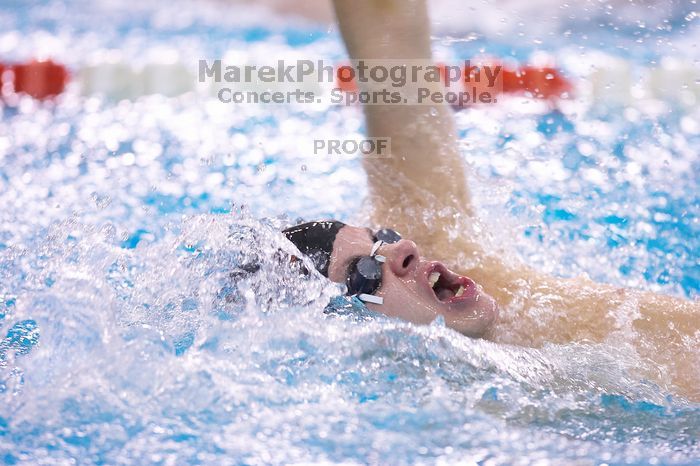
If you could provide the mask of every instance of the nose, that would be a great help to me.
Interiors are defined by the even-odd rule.
[[[398,276],[404,276],[415,267],[419,260],[419,253],[417,245],[412,241],[403,239],[395,243],[385,245],[381,253],[387,258],[387,262],[392,272]]]

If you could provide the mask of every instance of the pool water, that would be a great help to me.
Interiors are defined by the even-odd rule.
[[[700,459],[700,406],[634,375],[642,362],[631,347],[583,342],[529,349],[464,338],[437,322],[421,328],[370,314],[337,296],[341,289],[315,274],[302,277],[275,254],[292,250],[276,231],[299,218],[331,217],[362,223],[366,182],[357,158],[311,156],[313,137],[354,137],[363,133],[362,113],[357,107],[227,106],[199,91],[174,97],[148,95],[130,101],[85,94],[73,85],[55,102],[39,103],[28,98],[0,107],[0,398],[0,461],[6,464],[249,464],[307,462],[403,464],[468,461],[486,464],[696,464]],[[654,290],[692,299],[700,295],[699,107],[645,99],[626,106],[594,99],[584,86],[579,95],[555,108],[524,97],[505,99],[498,105],[455,113],[479,213],[492,226],[483,240],[528,263],[567,277],[585,273],[599,281]],[[77,71],[95,62],[115,60],[141,66],[165,56],[186,63],[235,51],[252,56],[311,56],[341,62],[347,58],[337,32],[322,25],[265,14],[261,8],[176,0],[167,6],[146,0],[134,6],[108,1],[7,2],[0,12],[0,58],[16,62],[45,54]],[[547,22],[545,31],[524,17],[500,33],[443,23],[434,37],[436,55],[450,59],[486,54],[524,62],[546,51],[571,77],[585,79],[585,67],[601,52],[627,60],[635,71],[650,67],[669,54],[697,66],[698,21],[689,4],[661,3],[646,10],[577,6]]]

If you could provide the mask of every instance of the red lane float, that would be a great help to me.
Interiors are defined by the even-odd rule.
[[[69,73],[65,67],[50,60],[44,61],[38,61],[34,60],[27,63],[11,65],[4,65],[0,64],[0,76],[4,76],[3,81],[3,93],[23,93],[31,96],[37,99],[42,100],[54,97],[60,94],[65,90],[69,77]],[[6,81],[9,81],[9,90],[5,87]],[[10,71],[6,75],[4,71]]]
[[[550,67],[539,68],[527,65],[516,70],[504,69],[502,73],[503,81],[503,91],[507,93],[530,93],[534,98],[544,99],[565,98],[569,96],[573,90],[573,86],[557,69]]]
[[[462,67],[459,83],[448,82],[446,64],[437,64],[442,77],[449,90],[459,92],[488,92],[495,97],[502,93],[511,94],[528,94],[537,99],[553,99],[566,98],[574,90],[571,82],[564,77],[559,70],[551,67],[537,67],[525,65],[515,70],[502,67],[496,77],[495,82],[489,83],[482,76],[477,81],[475,73],[479,73],[479,66],[488,66],[495,70],[497,66],[502,66],[497,60],[478,62],[477,66]],[[64,91],[70,76],[65,66],[49,60],[43,61],[33,60],[27,63],[13,65],[0,63],[0,76],[2,93],[23,93],[40,100],[48,99],[57,96]],[[336,68],[336,86],[344,92],[358,92],[357,82],[352,77],[354,73],[350,65],[344,64]],[[158,92],[156,88],[150,92]]]
[[[478,96],[487,91],[493,97],[503,94],[528,94],[534,98],[551,100],[570,98],[573,91],[573,84],[557,69],[550,67],[538,67],[525,65],[515,70],[509,69],[496,60],[489,60],[470,66],[465,65],[460,71],[461,75],[459,81],[460,85],[455,89],[456,84],[448,79],[448,67],[443,63],[436,63],[443,82],[449,91],[474,93]],[[356,82],[350,78],[352,74],[350,65],[340,65],[336,74],[336,86],[345,92],[357,92],[358,88]],[[479,75],[481,67],[490,67],[493,72],[493,82],[489,83],[483,74]],[[496,74],[497,67],[501,67]]]
[[[14,90],[18,93],[25,93],[37,99],[44,99],[56,96],[63,92],[68,81],[68,73],[65,67],[49,60],[47,61],[33,61],[29,63],[14,66],[13,69],[15,75],[14,84]]]
[[[50,60],[44,61],[34,60],[23,64],[0,63],[0,98],[4,97],[6,102],[15,101],[9,97],[21,93],[39,99],[49,99],[64,92],[69,78],[78,82],[76,87],[84,95],[102,95],[112,100],[133,99],[150,94],[173,96],[200,91],[214,94],[219,89],[211,84],[208,89],[199,85],[190,67],[181,62],[168,64],[154,63],[137,68],[126,62],[89,64],[69,75],[65,66]],[[582,78],[591,85],[580,89],[593,103],[601,102],[607,105],[634,105],[636,101],[656,99],[689,107],[700,106],[700,88],[697,84],[697,63],[665,57],[662,62],[642,70],[641,78],[631,63],[622,58],[599,53],[591,64],[591,72]],[[555,102],[560,99],[571,98],[577,90],[570,79],[564,76],[560,70],[550,66],[521,65],[515,68],[504,66],[493,83],[486,90],[496,97],[500,94],[521,95]],[[347,63],[335,68],[335,86],[345,92],[358,92],[357,82],[350,79],[354,74]],[[477,83],[469,77],[474,68],[470,65],[468,71],[462,67],[460,81],[449,83],[449,92],[481,91],[483,83]],[[478,65],[500,66],[498,59],[482,58],[473,61]],[[314,91],[325,92],[325,83],[315,83]],[[443,78],[447,80],[447,65],[438,65]],[[295,90],[284,87],[287,83],[278,83],[281,91]],[[449,71],[454,74],[453,66]]]

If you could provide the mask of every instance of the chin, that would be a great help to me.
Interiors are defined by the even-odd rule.
[[[489,295],[482,293],[479,297],[479,301],[469,316],[456,317],[446,322],[447,326],[466,336],[473,338],[482,338],[495,326],[499,311],[498,307],[494,299]]]

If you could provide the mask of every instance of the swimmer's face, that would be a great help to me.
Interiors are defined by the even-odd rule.
[[[382,305],[366,303],[369,309],[393,317],[397,317],[418,324],[428,324],[441,314],[444,318],[447,326],[465,335],[472,337],[482,337],[493,325],[498,313],[497,305],[492,297],[482,291],[480,286],[467,277],[457,275],[438,262],[427,261],[422,258],[415,243],[405,239],[395,243],[382,245],[377,253],[386,257],[386,261],[382,266],[382,282],[380,288],[373,294],[384,299]],[[348,273],[348,267],[356,257],[369,255],[374,242],[372,233],[369,229],[355,227],[347,225],[339,230],[334,242],[328,273],[330,280],[339,283],[345,283]],[[431,278],[436,279],[437,273],[440,277],[434,286],[431,286]]]

